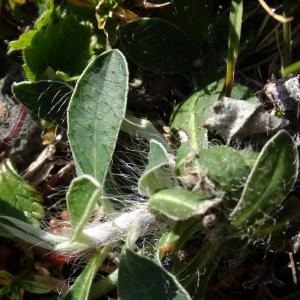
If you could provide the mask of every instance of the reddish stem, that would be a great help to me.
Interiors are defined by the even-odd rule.
[[[27,109],[25,106],[21,105],[17,118],[14,125],[5,137],[1,140],[0,141],[0,150],[4,149],[11,140],[12,140],[18,135],[22,128],[24,124],[25,119],[27,115]]]

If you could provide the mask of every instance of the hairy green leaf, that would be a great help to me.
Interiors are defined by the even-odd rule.
[[[96,205],[101,193],[101,187],[99,183],[92,177],[88,175],[81,175],[73,180],[69,188],[67,195],[67,200],[68,210],[70,214],[70,221],[73,229],[72,236],[73,241],[77,240],[80,236],[82,230],[88,221]]]
[[[97,300],[102,297],[107,295],[111,291],[115,289],[117,285],[118,277],[118,269],[117,269],[105,277],[98,280],[99,281],[94,282],[91,288],[89,296],[89,300]]]
[[[69,238],[60,235],[56,235],[40,229],[40,228],[29,223],[22,221],[18,218],[11,217],[7,216],[0,216],[1,220],[0,223],[0,227],[4,228],[8,232],[12,234],[12,235],[33,245],[39,245],[39,247],[49,250],[53,250],[53,244],[64,242]]]
[[[189,295],[177,281],[176,278],[165,270],[159,265],[147,258],[139,255],[128,249],[127,248],[121,259],[119,270],[118,289],[118,295],[120,300],[127,300],[154,299],[177,300],[184,300],[191,299]]]
[[[107,246],[102,249],[97,251],[94,255],[89,261],[80,275],[79,275],[69,291],[68,292],[63,298],[65,300],[87,300],[89,296],[91,286],[94,278],[99,268],[102,264],[110,248],[111,247]]]
[[[257,222],[262,223],[280,204],[291,190],[296,180],[298,171],[298,156],[296,146],[292,138],[287,131],[282,130],[269,140],[262,149],[248,178],[241,197],[237,205],[231,214],[231,221],[233,226],[238,227],[244,227],[249,226]]]
[[[44,209],[42,205],[41,206],[42,199],[41,195],[28,184],[25,181],[16,171],[9,160],[6,160],[1,163],[0,168],[0,205],[1,215],[9,216],[14,217],[18,219],[26,221],[28,219],[34,222],[36,222],[44,217]]]
[[[82,173],[91,175],[99,181],[103,185],[112,157],[122,122],[125,116],[128,86],[128,73],[126,61],[121,52],[117,50],[110,50],[99,56],[88,65],[78,81],[74,92],[72,96],[68,110],[68,133],[70,144],[77,167]]]
[[[186,143],[182,143],[176,152],[176,173],[178,176],[182,176],[186,175],[186,173],[189,163],[192,163],[193,160],[195,163],[199,161],[198,160],[196,156],[196,152],[191,149],[191,147],[189,143],[188,142]],[[193,167],[195,167],[195,164],[193,164]]]
[[[138,184],[138,189],[140,194],[149,196],[158,191],[167,188],[176,186],[176,182],[175,175],[173,168],[170,164],[171,158],[164,147],[158,142],[154,140],[150,140],[150,150],[148,158],[148,163],[146,168],[144,172],[140,178]]]
[[[17,99],[19,101],[35,114],[39,117],[48,121],[56,123],[66,128],[66,114],[67,108],[73,89],[72,87],[62,82],[58,81],[42,80],[34,83],[27,81],[22,82],[13,84],[12,89],[13,94]]]
[[[201,126],[211,114],[211,109],[213,105],[218,99],[222,90],[224,81],[220,80],[210,84],[205,88],[197,92],[190,97],[185,101],[181,103],[176,106],[172,116],[171,124],[171,128],[177,129],[181,129],[185,130],[188,136],[191,145],[194,150],[198,152],[202,148],[207,148],[208,139],[207,136],[207,130]]]
[[[191,68],[193,56],[193,44],[187,34],[181,30],[181,29],[165,20],[156,18],[141,18],[125,25],[120,28],[120,42],[126,54],[133,62],[147,70],[155,73],[174,74],[186,71]]]
[[[217,147],[212,147],[208,149],[202,149],[199,153],[199,158],[201,169],[206,176],[217,184],[219,188],[227,192],[233,192],[241,188],[246,180],[249,170],[247,165],[244,160],[242,155],[237,151],[230,147],[224,146],[219,146]]]
[[[149,208],[162,214],[176,221],[181,220],[185,220],[193,216],[206,214],[207,210],[215,206],[220,203],[221,199],[213,197],[204,192],[194,192],[183,189],[174,188],[172,189],[168,189],[162,190],[152,195],[149,201]]]

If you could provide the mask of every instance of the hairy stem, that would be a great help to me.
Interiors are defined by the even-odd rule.
[[[4,149],[8,143],[12,140],[18,135],[22,128],[26,117],[27,115],[27,109],[25,106],[21,105],[16,121],[14,125],[6,136],[1,140],[0,141],[0,150]]]

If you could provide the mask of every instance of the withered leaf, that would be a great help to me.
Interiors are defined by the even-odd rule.
[[[289,121],[276,117],[265,111],[261,104],[254,104],[241,100],[236,100],[225,96],[223,100],[218,102],[213,106],[213,113],[205,122],[203,126],[209,130],[214,132],[226,139],[229,143],[233,138],[240,139],[251,136],[266,133],[272,133],[287,126]]]

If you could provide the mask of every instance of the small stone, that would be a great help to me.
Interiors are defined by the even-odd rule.
[[[0,102],[0,120],[2,121],[6,118],[7,114],[7,111],[6,106],[1,100]]]
[[[217,223],[217,218],[215,214],[211,213],[212,214],[208,214],[204,216],[202,221],[203,225],[204,228],[209,230],[213,228]]]

